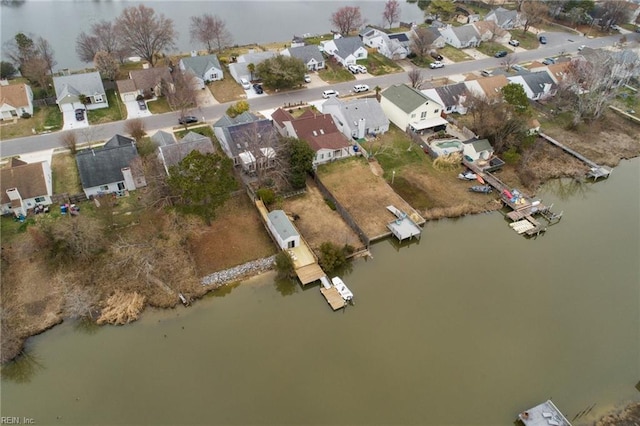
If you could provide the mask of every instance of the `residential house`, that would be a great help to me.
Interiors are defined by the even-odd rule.
[[[405,59],[410,50],[399,40],[402,38],[408,38],[405,33],[401,33],[392,38],[386,32],[374,28],[368,27],[366,31],[361,32],[361,36],[363,44],[371,48],[375,48],[379,53],[388,58],[394,60],[398,60]]]
[[[472,24],[475,28],[480,36],[480,41],[492,41],[498,43],[508,43],[511,39],[511,34],[496,24],[495,21],[488,21],[479,21]]]
[[[297,47],[304,46],[306,45],[306,41],[304,37],[296,36],[294,34],[290,47]]]
[[[446,44],[445,38],[443,36],[440,29],[439,28],[432,25],[432,26],[426,28],[426,30],[430,32],[431,33],[433,38],[433,42],[430,44],[435,48],[444,48]],[[446,26],[441,27],[446,29]]]
[[[223,80],[223,70],[216,54],[210,54],[212,55],[197,56],[193,56],[182,58],[179,63],[179,68],[184,72],[190,73],[194,76],[195,80],[194,86],[198,89],[204,89],[208,82]]]
[[[401,45],[409,50],[410,50],[411,42],[411,35],[414,33],[411,31],[408,31],[404,32],[392,33],[388,34],[388,37],[393,40],[397,40]]]
[[[29,85],[22,83],[17,84],[5,85],[0,85],[0,120],[19,118],[24,114],[33,115],[33,93]]]
[[[322,112],[331,115],[336,126],[348,139],[363,139],[365,136],[383,134],[389,130],[389,120],[385,115],[378,101],[374,98],[364,98],[349,100],[344,100],[337,98],[332,98],[322,103]]]
[[[215,151],[211,138],[191,131],[176,143],[163,144],[158,147],[158,157],[164,168],[168,176],[169,174],[169,168],[176,165],[192,152],[197,151],[203,154],[214,153]],[[167,140],[165,135],[160,135],[156,140],[166,142]]]
[[[316,71],[325,67],[325,61],[321,51],[317,45],[307,45],[309,46],[291,47],[280,52],[282,55],[296,58],[301,60],[309,71]]]
[[[467,110],[466,106],[464,105],[468,95],[468,90],[466,84],[462,83],[457,83],[424,90],[422,92],[439,103],[444,106],[444,112],[448,114],[453,113],[466,114]]]
[[[91,148],[80,151],[76,155],[76,161],[83,189],[87,197],[105,194],[125,195],[125,191],[132,191],[138,188],[146,186],[146,181],[142,169],[141,163],[134,140],[121,135],[115,135],[102,148]]]
[[[64,76],[53,77],[53,83],[56,95],[56,101],[61,111],[73,111],[80,108],[85,108],[90,110],[104,108],[109,106],[106,93],[99,72],[89,72],[91,73],[75,74]]]
[[[356,154],[351,143],[337,128],[330,114],[322,114],[308,108],[303,114],[296,118],[282,108],[275,111],[272,117],[276,126],[284,135],[297,138],[306,141],[315,152],[315,156],[313,162],[314,166],[343,158],[349,157]]]
[[[501,28],[506,30],[510,30],[515,28],[520,25],[518,12],[514,10],[510,10],[500,7],[498,7],[488,13],[485,17],[485,21],[493,21]]]
[[[478,14],[470,14],[467,16],[466,23],[473,23],[477,22],[481,20],[481,16]]]
[[[467,88],[468,94],[478,97],[484,98],[490,101],[502,101],[501,93],[501,89],[509,83],[509,81],[505,75],[500,74],[495,76],[479,78],[481,79],[466,81],[464,83]]]
[[[483,139],[479,140],[475,140],[465,141],[463,144],[463,155],[471,160],[475,162],[479,160],[488,161],[490,160],[494,153],[493,147],[492,147],[487,139]]]
[[[553,64],[547,66],[543,65],[543,66],[529,69],[531,72],[535,72],[546,71],[552,79],[554,83],[559,84],[564,78],[566,76],[572,62],[561,62]]]
[[[176,140],[174,135],[175,134],[160,130],[150,137],[152,144],[157,148],[168,145],[175,144]]]
[[[473,24],[468,24],[458,27],[449,25],[445,28],[441,30],[441,34],[447,44],[459,49],[473,47],[477,47],[480,45],[481,41],[480,35]]]
[[[52,174],[50,166],[48,162],[44,161],[33,163],[27,163],[16,158],[11,158],[7,167],[0,169],[0,182],[1,214],[13,214],[17,217],[27,215],[28,210],[33,209],[37,205],[46,206],[52,204],[51,196],[53,195]]]
[[[169,67],[163,66],[129,71],[129,80],[120,80],[116,82],[119,94],[124,103],[134,101],[140,96],[147,98],[152,98],[162,96],[165,88],[169,90],[173,90],[173,79]]]
[[[267,225],[273,236],[282,250],[290,249],[300,245],[300,235],[291,222],[283,210],[273,210],[267,214]]]
[[[229,71],[234,80],[239,83],[241,79],[245,79],[250,82],[256,78],[255,73],[250,71],[248,65],[251,64],[255,67],[264,60],[272,58],[278,55],[278,53],[269,51],[259,52],[250,51],[248,54],[241,55],[237,58],[236,62],[229,64]]]
[[[356,64],[357,60],[367,59],[368,53],[361,39],[357,36],[351,37],[343,37],[321,42],[321,49],[327,54],[331,56],[339,63],[346,67],[346,66]]]
[[[519,75],[506,77],[510,82],[522,85],[527,97],[532,100],[539,100],[548,98],[556,94],[557,89],[557,85],[546,71],[540,71]]]
[[[277,153],[280,144],[280,140],[271,120],[260,118],[248,112],[244,112],[233,118],[225,115],[213,125],[214,133],[227,156],[233,160],[235,166],[240,166],[245,173],[252,174],[275,167]]]
[[[420,132],[427,130],[439,131],[445,129],[448,122],[441,116],[444,106],[430,98],[418,90],[404,84],[391,86],[381,93],[381,100],[380,104],[385,114],[393,124],[405,131]]]

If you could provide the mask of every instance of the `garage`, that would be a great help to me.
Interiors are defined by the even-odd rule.
[[[127,93],[123,94],[123,101],[126,102],[131,102],[136,100],[136,94],[131,92],[129,93]]]
[[[70,112],[74,111],[74,104],[72,103],[64,103],[60,105],[62,112]]]

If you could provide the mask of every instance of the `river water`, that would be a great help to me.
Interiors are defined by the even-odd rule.
[[[383,25],[382,16],[385,0],[346,2],[329,0],[315,1],[273,1],[269,0],[237,1],[171,1],[155,0],[144,2],[122,0],[118,1],[56,0],[27,0],[15,6],[0,5],[1,38],[3,42],[11,39],[19,32],[31,33],[46,38],[52,46],[58,63],[56,69],[63,68],[80,69],[86,66],[77,57],[75,50],[75,39],[81,31],[89,32],[92,24],[102,20],[113,21],[127,7],[142,4],[173,20],[178,34],[176,51],[187,52],[195,48],[189,41],[189,29],[190,17],[206,13],[215,14],[223,19],[237,44],[266,43],[291,40],[294,35],[328,33],[331,29],[331,14],[344,5],[360,6],[363,18],[370,24]],[[416,5],[401,1],[401,20],[405,22],[422,22],[423,13]],[[200,50],[204,46],[194,46]]]
[[[510,425],[518,413],[551,397],[569,418],[595,403],[588,419],[627,401],[640,399],[638,391],[640,348],[640,160],[623,161],[607,181],[579,185],[566,180],[548,183],[539,194],[565,217],[535,241],[516,235],[499,212],[427,223],[420,242],[400,247],[389,239],[372,246],[373,259],[356,261],[342,276],[355,295],[356,305],[332,313],[316,287],[304,289],[275,281],[270,273],[211,294],[189,308],[146,312],[138,322],[122,327],[85,327],[67,322],[28,341],[28,357],[2,371],[2,416],[26,416],[44,424],[347,424]]]

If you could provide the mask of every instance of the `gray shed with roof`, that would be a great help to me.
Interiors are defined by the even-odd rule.
[[[300,235],[291,222],[283,210],[274,210],[267,214],[268,221],[267,225],[277,243],[283,250],[296,247],[300,245]]]

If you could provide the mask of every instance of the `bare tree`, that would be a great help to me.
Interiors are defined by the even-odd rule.
[[[125,129],[128,134],[134,139],[138,142],[146,135],[144,123],[141,119],[133,119],[125,121]]]
[[[609,0],[601,3],[601,6],[597,9],[596,14],[600,19],[599,24],[602,30],[609,29],[613,25],[617,23],[626,23],[629,19],[629,15],[628,2],[621,0]]]
[[[424,79],[423,72],[420,68],[414,68],[408,72],[407,75],[412,88],[419,89],[420,89],[424,83]]]
[[[414,30],[411,36],[411,45],[413,53],[422,58],[428,55],[430,50],[432,50],[433,44],[435,40],[435,35],[431,31],[426,28],[419,27]]]
[[[394,22],[398,22],[400,15],[400,3],[396,0],[388,0],[385,4],[383,15],[383,19],[388,23],[390,28]]]
[[[361,13],[360,8],[356,6],[344,6],[332,14],[331,22],[338,30],[344,36],[361,27],[364,23]]]
[[[155,10],[140,4],[139,6],[126,8],[116,20],[115,28],[120,43],[129,47],[131,51],[148,61],[154,67],[158,55],[163,51],[174,46],[177,33],[174,28],[173,20],[167,18],[162,14],[156,15]]]
[[[67,131],[61,135],[61,139],[65,147],[69,150],[72,155],[76,154],[78,149],[77,145],[78,145],[77,137],[76,133],[71,131]]]
[[[107,52],[122,62],[127,54],[128,49],[124,48],[120,43],[116,33],[115,25],[108,21],[102,20],[92,25],[89,34],[81,32],[76,39],[76,53],[83,62],[92,62],[97,52],[102,51]]]
[[[505,102],[494,102],[483,96],[482,97],[471,94],[467,99],[468,110],[471,114],[473,121],[472,125],[474,132],[481,137],[489,139],[496,152],[503,152],[513,146],[516,146],[524,140],[523,136],[525,133],[526,121],[516,114],[513,106]]]
[[[163,90],[172,109],[180,112],[180,116],[183,117],[186,115],[188,110],[196,106],[195,82],[195,78],[193,74],[176,69],[173,74],[173,86],[172,90]]]
[[[527,32],[530,27],[542,22],[544,18],[548,13],[548,9],[547,5],[543,2],[535,0],[525,0],[521,5],[521,19],[523,23],[523,35]]]
[[[514,65],[518,62],[518,58],[516,54],[507,54],[501,63],[505,68],[506,71],[509,71],[512,67]]]
[[[191,42],[199,42],[206,45],[208,52],[212,54],[214,45],[218,53],[231,44],[233,40],[232,36],[226,27],[225,21],[216,15],[204,14],[205,15],[191,17],[190,32]]]
[[[40,36],[36,40],[35,46],[37,54],[41,59],[45,61],[48,70],[50,75],[53,75],[53,68],[57,63],[54,57],[54,52],[50,44],[47,40]]]
[[[113,81],[117,77],[119,69],[119,65],[117,60],[109,53],[105,51],[100,51],[95,54],[94,60],[94,64],[97,70],[99,71],[103,78]]]
[[[30,81],[35,83],[43,89],[48,90],[51,77],[49,70],[49,64],[45,59],[39,56],[35,56],[23,62],[21,69],[21,74]]]

